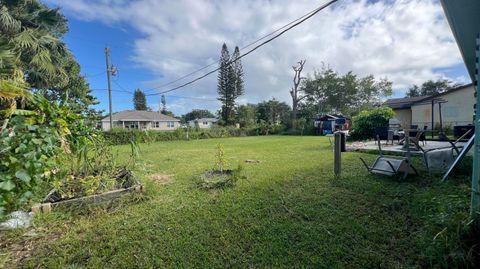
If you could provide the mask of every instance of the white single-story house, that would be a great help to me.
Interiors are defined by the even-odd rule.
[[[410,128],[411,125],[417,125],[419,129],[427,126],[428,129],[435,128],[440,122],[440,107],[443,125],[451,127],[462,125],[470,125],[474,123],[473,121],[475,98],[475,89],[472,83],[454,88],[442,93],[431,96],[426,96],[407,98],[402,98],[390,99],[386,101],[385,105],[393,109],[396,114],[395,118],[401,122],[402,128]],[[434,104],[433,109],[434,126],[432,126],[432,100]]]
[[[218,119],[214,118],[199,118],[201,119],[197,119],[188,121],[188,125],[191,127],[196,128],[194,127],[203,128],[212,128],[214,124],[218,123]]]
[[[112,118],[114,128],[134,129],[147,130],[174,130],[180,127],[180,120],[176,118],[156,112],[152,111],[146,111],[131,110],[127,111],[124,111],[113,113]],[[103,130],[110,130],[110,120],[108,115],[107,117],[103,118],[101,122]]]

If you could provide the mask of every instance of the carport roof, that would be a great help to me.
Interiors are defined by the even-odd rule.
[[[480,0],[441,0],[442,5],[451,28],[461,52],[464,61],[472,81],[475,81],[475,56],[476,38],[480,32]]]

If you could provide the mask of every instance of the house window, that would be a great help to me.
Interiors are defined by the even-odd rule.
[[[169,128],[173,128],[174,126],[174,122],[169,122],[171,121],[167,122],[167,127]]]
[[[153,122],[153,128],[159,128],[160,126],[160,122]]]
[[[203,125],[208,125],[208,122],[203,122]]]

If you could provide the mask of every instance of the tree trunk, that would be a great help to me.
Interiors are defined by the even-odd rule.
[[[298,93],[302,90],[299,87],[303,78],[301,77],[301,73],[305,64],[306,60],[300,60],[297,66],[292,66],[292,70],[293,69],[295,73],[293,81],[293,86],[291,90],[290,89],[290,94],[292,98],[292,127],[295,131],[297,127],[297,111],[299,102],[304,98],[304,96],[300,97]]]

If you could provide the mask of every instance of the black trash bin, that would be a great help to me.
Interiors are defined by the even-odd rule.
[[[346,152],[346,133],[341,131],[339,131],[335,132],[340,134],[341,152]]]

